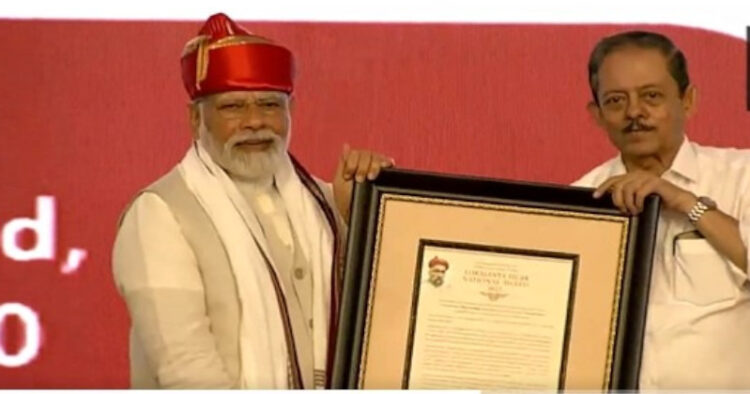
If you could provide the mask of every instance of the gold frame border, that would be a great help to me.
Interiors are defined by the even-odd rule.
[[[609,385],[611,377],[611,368],[613,361],[613,354],[617,330],[613,329],[616,325],[620,311],[619,304],[624,272],[626,247],[628,239],[628,231],[630,222],[628,218],[609,215],[565,211],[541,208],[524,207],[492,203],[475,202],[429,197],[406,196],[393,193],[382,193],[379,204],[378,227],[375,238],[375,247],[371,269],[371,277],[368,292],[369,292],[359,367],[357,385],[358,389],[363,389],[364,373],[367,362],[368,346],[373,302],[377,277],[379,256],[381,244],[381,236],[385,211],[385,204],[390,200],[429,203],[436,205],[443,205],[474,208],[481,208],[499,211],[540,214],[549,216],[568,217],[592,219],[602,221],[619,222],[623,224],[618,262],[617,277],[614,299],[612,307],[612,316],[609,329],[610,333],[603,388],[605,391]]]

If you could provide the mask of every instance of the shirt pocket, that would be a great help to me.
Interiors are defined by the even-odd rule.
[[[677,239],[674,246],[674,293],[675,299],[697,305],[704,306],[731,299],[736,297],[739,291],[729,266],[730,262],[725,259],[703,238],[697,239]]]

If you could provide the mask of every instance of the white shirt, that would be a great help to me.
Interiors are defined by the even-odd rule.
[[[750,286],[747,272],[742,272],[729,260],[720,255],[702,236],[696,238],[687,233],[695,230],[686,215],[662,209],[658,224],[657,240],[654,258],[640,381],[640,389],[717,389],[750,389]],[[719,210],[739,221],[742,240],[746,246],[750,244],[750,150],[706,147],[690,142],[685,138],[670,169],[663,174],[662,178],[698,196],[707,196],[716,201]],[[619,155],[597,167],[576,182],[576,186],[597,187],[610,177],[626,173],[626,169]]]

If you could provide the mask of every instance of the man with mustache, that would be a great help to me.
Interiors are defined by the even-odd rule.
[[[291,51],[267,39],[253,35],[222,14],[210,16],[197,37],[186,44],[181,60],[183,82],[191,100],[189,112],[194,141],[183,160],[170,172],[138,194],[122,218],[113,251],[113,271],[117,286],[128,307],[132,323],[130,340],[131,382],[133,388],[250,388],[254,389],[317,388],[324,386],[335,325],[341,269],[343,222],[338,212],[348,209],[352,179],[376,178],[381,168],[393,165],[391,159],[369,152],[344,149],[332,189],[310,175],[288,152],[294,71]]]
[[[587,109],[621,154],[587,173],[576,185],[596,188],[594,198],[608,197],[624,212],[635,215],[642,211],[645,197],[653,193],[660,196],[662,203],[652,275],[640,384],[642,389],[707,389],[750,389],[750,291],[748,285],[748,244],[750,240],[750,152],[737,149],[706,147],[690,141],[685,134],[685,122],[695,110],[697,89],[691,84],[684,54],[666,37],[656,33],[633,31],[610,36],[600,41],[592,51],[589,62],[589,80],[593,98]]]

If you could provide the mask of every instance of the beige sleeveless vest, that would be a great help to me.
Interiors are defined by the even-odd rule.
[[[154,193],[162,199],[170,209],[195,255],[200,270],[205,294],[206,310],[216,342],[217,349],[229,374],[235,383],[234,387],[239,388],[241,371],[239,339],[240,315],[239,297],[236,286],[236,282],[226,250],[212,222],[195,197],[189,190],[176,167],[139,193]],[[148,365],[138,342],[131,331],[130,344],[131,383],[133,388],[158,388],[158,383],[154,374]],[[295,343],[298,337],[304,337],[300,329],[311,315],[298,309],[296,313],[290,309],[292,315]],[[310,352],[310,355],[298,354],[302,368],[308,368],[303,359],[312,359],[312,343],[309,347],[298,348],[298,353]],[[330,186],[316,180],[323,191],[329,204],[334,207]],[[303,377],[306,388],[313,388],[309,384],[313,370],[303,372]],[[286,263],[289,268],[298,269],[300,264],[299,257]],[[283,280],[285,287],[292,281]],[[339,229],[343,227],[339,217]],[[294,250],[300,250],[298,243]],[[278,246],[270,245],[274,250]]]

